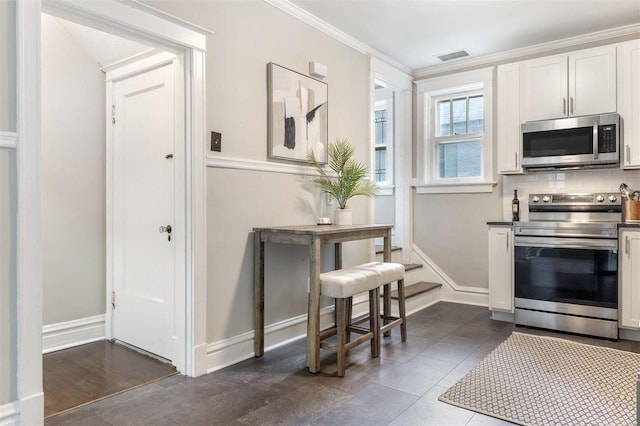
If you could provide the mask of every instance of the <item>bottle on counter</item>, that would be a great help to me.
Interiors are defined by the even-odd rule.
[[[519,201],[517,193],[517,189],[514,189],[514,197],[512,201],[512,221],[519,221]]]

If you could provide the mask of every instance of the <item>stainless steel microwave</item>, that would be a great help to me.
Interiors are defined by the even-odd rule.
[[[618,166],[620,159],[619,151],[620,143],[620,114],[594,115],[522,123],[521,127],[522,139],[522,166],[531,170],[540,169],[551,169]]]

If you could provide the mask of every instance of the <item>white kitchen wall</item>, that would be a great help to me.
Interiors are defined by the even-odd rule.
[[[105,90],[104,75],[100,70],[100,65],[65,31],[56,18],[42,14],[42,248],[43,270],[43,326],[93,316],[105,313],[105,249]]]
[[[307,75],[309,61],[320,62],[328,67],[329,113],[329,142],[345,136],[356,146],[357,159],[368,165],[370,160],[369,141],[369,63],[368,58],[262,0],[245,1],[186,2],[146,1],[150,5],[216,32],[208,38],[207,67],[207,130],[222,132],[222,153],[210,153],[218,166],[208,168],[208,207],[207,228],[208,234],[207,341],[211,344],[253,331],[253,227],[313,223],[318,215],[331,215],[334,208],[326,205],[325,198],[308,188],[308,178],[298,174],[230,169],[222,165],[227,158],[256,162],[251,164],[270,167],[281,163],[267,159],[267,63],[272,62]],[[309,260],[306,248],[268,244],[266,254],[266,272],[265,321],[267,325],[306,313],[307,307],[306,288]],[[346,243],[344,265],[370,260],[368,243]],[[352,204],[355,223],[369,221],[368,199],[356,199]],[[324,258],[331,258],[329,248]]]
[[[534,172],[523,175],[503,176],[503,194],[502,219],[511,221],[511,202],[515,188],[518,188],[518,197],[520,201],[520,221],[528,221],[528,195],[534,193],[544,193],[619,192],[620,183],[626,183],[633,189],[640,190],[640,170],[632,171],[626,171],[618,169],[602,169],[600,170],[587,170],[549,173],[543,172]]]

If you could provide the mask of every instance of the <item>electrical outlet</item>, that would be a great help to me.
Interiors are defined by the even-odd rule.
[[[211,151],[220,152],[221,152],[221,133],[212,131],[211,134]]]

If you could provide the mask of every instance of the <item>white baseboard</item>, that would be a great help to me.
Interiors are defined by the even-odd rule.
[[[209,344],[207,348],[207,374],[250,358],[254,356],[254,332],[250,331],[233,337]],[[265,353],[279,347],[306,336],[307,326],[307,315],[303,314],[265,327]],[[356,317],[368,311],[368,298],[366,294],[353,298],[353,316]],[[320,310],[320,323],[321,329],[330,327],[334,322],[334,309],[331,305]]]
[[[47,325],[43,326],[43,353],[48,353],[88,343],[105,339],[105,314],[59,323]]]
[[[488,289],[484,288],[471,287],[467,286],[461,286],[455,283],[453,279],[446,274],[443,270],[438,267],[436,263],[417,247],[413,244],[412,258],[423,265],[429,274],[438,277],[438,281],[443,285],[441,296],[441,300],[449,302],[475,305],[482,306],[488,306]]]
[[[0,406],[0,426],[9,426],[18,425],[20,417],[19,404],[18,400],[14,402]]]

